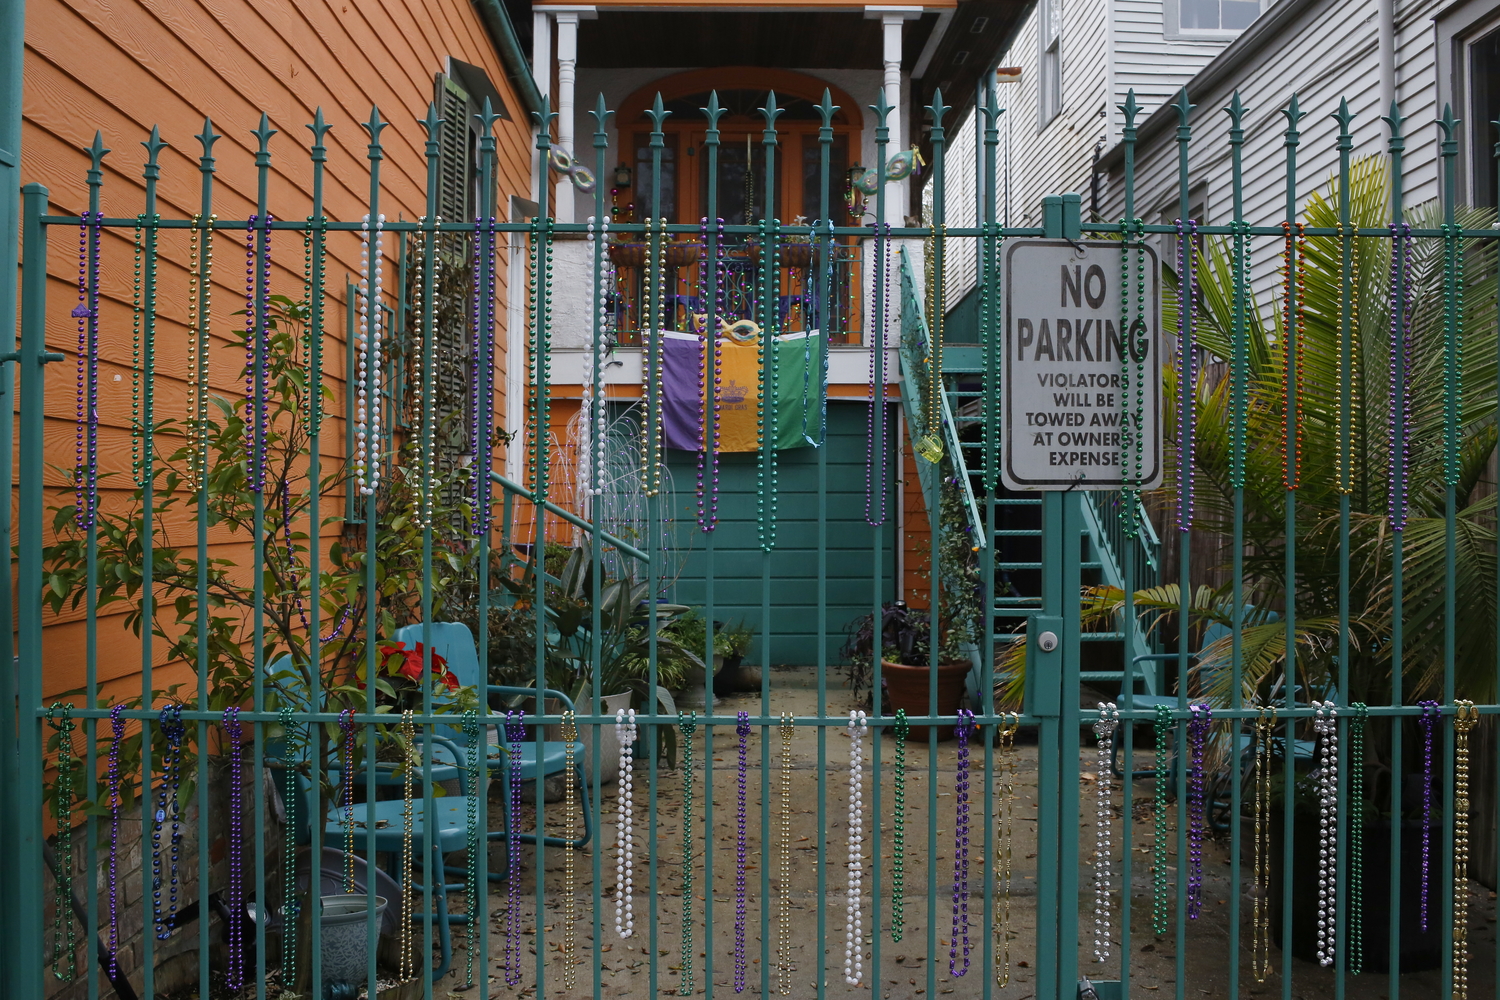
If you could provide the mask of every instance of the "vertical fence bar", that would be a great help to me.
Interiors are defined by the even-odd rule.
[[[1231,188],[1235,248],[1232,279],[1233,317],[1231,371],[1231,475],[1233,532],[1231,582],[1232,647],[1231,652],[1231,710],[1242,708],[1242,645],[1245,613],[1243,579],[1244,551],[1244,491],[1246,450],[1248,335],[1249,258],[1251,241],[1244,218],[1243,177],[1244,109],[1237,90],[1225,112],[1230,116]],[[1241,807],[1242,754],[1239,741],[1245,723],[1235,718],[1230,724],[1229,755],[1231,805],[1229,822],[1232,895],[1229,932],[1228,995],[1239,996],[1241,910]]]
[[[1298,328],[1302,306],[1295,276],[1301,248],[1288,234],[1286,305],[1287,322],[1283,333],[1286,397],[1284,455],[1286,483],[1284,525],[1286,548],[1284,571],[1285,589],[1286,708],[1295,709],[1296,673],[1296,489],[1299,470],[1298,405],[1297,384],[1301,335]],[[1283,112],[1289,125],[1285,134],[1286,164],[1286,224],[1295,230],[1297,215],[1296,156],[1300,135],[1297,125],[1305,114],[1299,110],[1295,92]],[[1293,841],[1296,810],[1288,806],[1283,809],[1283,928],[1293,927]],[[1287,712],[1284,761],[1285,788],[1295,787],[1295,753],[1296,721]],[[1292,948],[1282,948],[1282,1000],[1292,1000]]]
[[[1339,495],[1338,620],[1339,625],[1337,694],[1327,700],[1348,704],[1353,700],[1349,686],[1350,622],[1350,524],[1351,520],[1353,404],[1352,387],[1354,361],[1352,343],[1357,334],[1352,313],[1358,291],[1355,264],[1358,252],[1357,237],[1344,236],[1351,224],[1350,160],[1353,143],[1350,127],[1353,118],[1346,101],[1341,101],[1339,111],[1331,117],[1340,125],[1336,143],[1338,154],[1338,203],[1340,238],[1339,353],[1338,362],[1338,431],[1335,488]],[[1335,881],[1334,1000],[1344,1000],[1346,985],[1345,978],[1350,950],[1347,938],[1349,877],[1348,869],[1349,822],[1338,823],[1334,855]],[[1337,815],[1349,818],[1348,732],[1351,724],[1347,715],[1335,723],[1339,738],[1336,764],[1339,774],[1346,778],[1337,783]]]
[[[718,317],[723,306],[719,296],[722,246],[718,223],[719,120],[724,113],[715,90],[710,92],[708,106],[701,109],[707,121],[704,138],[704,152],[708,178],[703,229],[704,240],[699,277],[700,296],[705,305],[703,356],[699,359],[706,396],[698,402],[703,416],[703,449],[709,454],[699,458],[711,466],[712,482],[708,518],[705,524],[705,700],[704,751],[703,757],[705,774],[703,831],[704,883],[704,991],[708,1000],[714,996],[714,972],[717,950],[714,935],[715,884],[714,879],[714,734],[714,652],[716,640],[715,577],[717,531],[719,412],[720,389],[717,385],[720,353]]]
[[[156,288],[158,269],[157,185],[159,178],[158,153],[166,146],[154,125],[148,141],[143,144],[148,154],[143,173],[145,183],[144,228],[144,259],[137,257],[137,279],[141,282],[142,298],[137,304],[144,314],[135,316],[142,340],[140,356],[135,359],[141,384],[140,425],[133,429],[142,439],[137,483],[142,491],[141,572],[141,622],[150,624],[154,619],[155,465],[154,422],[156,311]],[[152,732],[150,718],[141,719],[140,808],[143,840],[152,823]],[[154,995],[154,936],[144,929],[152,925],[151,892],[141,893],[143,991],[149,996]],[[143,624],[141,631],[141,709],[148,711],[153,707],[153,630]],[[141,867],[144,874],[146,865],[143,852]]]
[[[1128,636],[1123,644],[1121,701],[1125,715],[1120,725],[1122,756],[1122,831],[1120,980],[1124,991],[1128,991],[1131,965],[1131,923],[1133,907],[1133,793],[1135,776],[1134,721],[1128,714],[1133,710],[1136,668],[1134,649],[1128,638],[1129,630],[1135,626],[1135,589],[1139,546],[1134,539],[1128,539],[1125,545],[1123,577],[1125,582],[1121,625]],[[1123,215],[1121,222],[1122,284],[1129,279],[1130,227],[1137,226],[1137,243],[1144,239],[1135,216],[1135,148],[1137,140],[1136,118],[1140,110],[1133,89],[1127,91],[1126,100],[1118,106],[1123,118],[1121,143],[1123,151],[1122,181]],[[1134,527],[1139,505],[1138,489],[1121,490],[1122,500],[1129,505],[1124,515]],[[1128,326],[1128,287],[1122,287],[1121,340],[1126,343]],[[1121,424],[1129,418],[1122,392]],[[1122,351],[1122,367],[1126,361]],[[1129,481],[1122,473],[1122,481]]]
[[[818,582],[816,599],[818,700],[817,709],[820,723],[817,727],[819,765],[818,772],[818,843],[819,901],[827,901],[826,885],[828,832],[827,813],[827,582],[827,453],[821,427],[817,459],[817,563]],[[829,202],[829,155],[833,136],[831,121],[836,108],[831,103],[830,92],[825,88],[819,110],[822,120],[819,132],[819,171],[821,210],[818,222],[825,233],[831,225]],[[820,1000],[825,996],[828,976],[826,950],[826,906],[820,903],[818,910],[818,958],[817,995]],[[828,236],[820,236],[813,260],[819,264],[817,281],[822,285],[831,249]],[[826,296],[819,296],[822,310],[822,338],[825,344],[829,335]],[[819,354],[821,374],[823,349],[820,344]],[[807,423],[804,395],[803,425]],[[804,386],[810,376],[804,367]],[[804,330],[804,337],[812,335],[810,330]],[[846,884],[851,875],[846,869]]]
[[[10,937],[16,1000],[41,1000],[43,993],[42,829],[43,727],[37,708],[42,704],[42,593],[39,586],[23,587],[18,592],[19,703],[22,709],[18,714],[19,764],[15,803],[17,822],[14,905],[5,906],[14,916]],[[43,525],[44,419],[46,340],[47,232],[41,220],[48,208],[48,189],[35,183],[23,187],[21,302],[20,321],[20,428],[18,514],[20,525]],[[41,580],[43,569],[41,532],[27,529],[18,538],[18,567],[20,580]]]
[[[206,442],[195,437],[191,446],[198,450],[192,461],[197,462],[200,473],[196,491],[197,616],[197,700],[199,711],[210,711],[209,662],[209,568],[208,564],[209,486],[206,470]],[[201,349],[203,338],[198,331],[210,328],[211,239],[214,232],[213,193],[215,174],[214,144],[221,137],[213,132],[211,120],[206,117],[199,138],[202,154],[199,160],[200,180],[200,218],[203,242],[196,279],[201,292],[194,320],[198,328],[190,333]],[[209,816],[200,794],[198,813],[198,883],[200,900],[204,900],[211,877],[210,851],[205,848],[210,842]],[[202,718],[195,723],[198,751],[196,772],[199,790],[211,788],[208,761],[208,721]],[[209,919],[199,919],[197,930],[199,952],[198,975],[200,994],[209,994]],[[92,581],[97,578],[96,528],[91,525],[89,539],[90,551],[90,602],[94,600]],[[96,609],[91,606],[88,615],[91,632],[96,627]],[[189,372],[189,378],[197,379],[197,372]],[[89,893],[92,906],[95,893]],[[200,385],[198,391],[203,392],[207,387]],[[207,433],[201,427],[196,434]],[[189,418],[196,420],[196,412]]]
[[[1403,719],[1399,715],[1391,717],[1391,785],[1390,789],[1391,839],[1388,877],[1390,897],[1387,934],[1390,963],[1387,985],[1389,1000],[1400,1000],[1402,868],[1403,761]],[[1404,645],[1404,493],[1391,501],[1392,537],[1391,707],[1399,709],[1403,703]],[[1392,450],[1403,449],[1406,436],[1406,340],[1404,328],[1407,304],[1405,281],[1394,280],[1390,291],[1394,316],[1400,317],[1400,328],[1392,335],[1392,396],[1390,400]],[[1402,133],[1403,116],[1394,100],[1385,119],[1390,128],[1389,153],[1391,172],[1390,210],[1392,221],[1392,259],[1405,253],[1400,230],[1404,223],[1403,163],[1405,139]],[[1399,264],[1395,272],[1399,278],[1404,269]]]
[[[1461,356],[1463,329],[1461,275],[1462,271],[1463,237],[1455,222],[1457,197],[1456,167],[1459,123],[1449,106],[1445,104],[1443,117],[1437,121],[1443,133],[1440,147],[1442,182],[1441,189],[1444,237],[1444,502],[1445,520],[1444,529],[1443,706],[1451,706],[1455,697],[1457,517],[1457,490],[1460,441],[1462,435]],[[1443,946],[1442,991],[1451,992],[1453,984],[1453,916],[1454,858],[1450,849],[1442,852],[1439,898]],[[1454,740],[1452,726],[1443,726],[1443,844],[1453,844],[1454,796],[1453,781]]]
[[[1197,363],[1193,329],[1195,256],[1196,250],[1191,225],[1191,198],[1189,169],[1190,117],[1193,106],[1184,87],[1177,102],[1178,220],[1179,301],[1185,306],[1178,313],[1178,386],[1181,403],[1177,428],[1177,453],[1179,602],[1177,648],[1178,723],[1174,728],[1178,765],[1176,769],[1177,819],[1177,864],[1174,875],[1176,905],[1174,962],[1176,1000],[1184,1000],[1186,988],[1186,931],[1189,887],[1181,869],[1189,857],[1187,816],[1189,765],[1185,718],[1188,710],[1193,605],[1191,575],[1194,460],[1194,410],[1197,400]]]
[[[980,193],[979,220],[983,233],[978,242],[980,295],[979,336],[983,349],[983,386],[985,419],[983,423],[983,475],[985,548],[996,553],[999,469],[998,420],[1000,316],[998,254],[996,187],[996,164],[999,114],[994,73],[985,73],[976,106],[976,118],[983,117],[982,144],[977,141],[976,188]],[[995,935],[993,931],[995,880],[990,874],[995,840],[994,749],[1000,726],[992,725],[980,728],[984,740],[983,845],[979,870],[983,875],[981,1000],[990,1000],[994,987]],[[994,683],[996,604],[994,565],[981,568],[982,618],[980,692],[983,715],[995,717]]]

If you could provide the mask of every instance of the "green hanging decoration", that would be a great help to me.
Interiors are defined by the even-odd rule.
[[[682,736],[683,761],[682,765],[683,787],[681,905],[681,960],[679,996],[693,995],[695,981],[693,959],[693,927],[694,917],[692,909],[693,873],[693,851],[692,847],[694,782],[693,737],[696,731],[696,711],[685,717],[680,711],[677,715]]]
[[[1153,808],[1154,827],[1152,880],[1153,890],[1152,925],[1154,933],[1160,937],[1168,932],[1168,815],[1167,802],[1170,786],[1170,760],[1168,740],[1173,728],[1172,710],[1164,705],[1157,705],[1154,725],[1155,739],[1155,778]]]

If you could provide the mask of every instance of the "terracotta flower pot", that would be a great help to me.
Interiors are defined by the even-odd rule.
[[[930,707],[930,668],[926,666],[909,666],[882,660],[882,678],[893,710],[904,709],[908,716],[928,716]],[[954,715],[960,706],[971,665],[967,663],[938,664],[937,691],[937,715]],[[911,726],[909,740],[926,741],[928,726]],[[938,741],[953,739],[953,726],[938,727]]]

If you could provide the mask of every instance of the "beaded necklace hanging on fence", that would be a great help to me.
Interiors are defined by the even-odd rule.
[[[78,341],[76,400],[76,448],[74,477],[75,499],[75,525],[85,533],[93,526],[98,504],[98,306],[102,213],[84,212],[80,221],[78,303],[71,315],[77,319]]]
[[[355,442],[355,466],[358,491],[364,496],[374,495],[380,480],[382,334],[383,228],[386,217],[382,214],[374,219],[367,213],[362,219],[360,231],[361,245],[357,343]]]
[[[1337,355],[1340,360],[1340,379],[1346,388],[1342,391],[1338,432],[1338,445],[1335,451],[1335,492],[1344,496],[1354,493],[1353,477],[1354,471],[1352,417],[1348,414],[1352,406],[1349,395],[1352,390],[1347,388],[1353,378],[1354,355],[1359,349],[1359,305],[1361,284],[1357,241],[1358,227],[1341,223],[1337,226],[1343,245],[1341,254],[1348,258],[1350,272],[1348,278],[1350,314],[1347,324],[1341,320],[1338,325]]]
[[[1015,762],[1014,739],[1019,728],[1020,716],[1003,712],[997,738],[999,811],[995,852],[996,888],[1001,898],[995,928],[1000,959],[996,967],[995,982],[1000,987],[1008,986],[1010,979],[1010,932],[1013,864],[1013,841]]]
[[[300,740],[290,707],[283,706],[279,713],[284,745],[282,767],[283,776],[282,801],[285,817],[282,867],[283,883],[281,920],[282,930],[282,965],[280,978],[284,995],[290,997],[297,978],[296,966],[298,921],[301,911],[301,897],[296,884],[297,873],[298,809],[300,801],[297,785],[298,774],[295,765],[301,758]]]
[[[429,260],[433,270],[432,288],[442,287],[442,253],[429,252],[428,239],[413,240],[414,250],[410,267],[417,276],[412,292],[413,339],[411,353],[413,364],[411,383],[414,388],[414,399],[411,410],[413,429],[412,436],[418,444],[418,505],[416,526],[423,529],[431,527],[435,494],[439,484],[433,459],[434,429],[431,408],[436,402],[436,331],[428,327],[427,308],[436,308],[437,302],[424,303],[424,287],[427,283]],[[439,215],[430,220],[425,215],[418,220],[425,238],[443,223]],[[433,400],[428,400],[427,381],[431,377],[434,383]]]
[[[1094,881],[1094,959],[1101,963],[1107,960],[1110,946],[1111,868],[1112,863],[1111,840],[1113,818],[1111,805],[1110,758],[1113,737],[1119,722],[1119,711],[1116,703],[1099,702],[1099,718],[1094,727],[1096,746],[1096,774]]]
[[[482,781],[487,771],[481,760],[481,748],[484,744],[483,730],[473,709],[466,709],[463,716],[462,729],[467,755],[467,769],[470,791],[466,805],[466,903],[468,908],[465,990],[473,987],[473,960],[478,947],[480,902],[479,862],[483,846],[479,826],[479,803],[488,799]],[[570,852],[568,858],[568,878],[566,904],[570,917],[565,934],[569,949],[564,981],[577,974],[571,971],[572,928],[571,924],[572,876],[572,857]],[[570,798],[568,836],[572,835]],[[571,743],[569,743],[569,762],[571,766]],[[571,793],[571,778],[567,785]]]
[[[1155,745],[1153,815],[1154,824],[1152,852],[1152,928],[1157,937],[1166,934],[1168,929],[1168,814],[1167,801],[1170,783],[1170,770],[1168,738],[1174,727],[1171,709],[1164,705],[1157,705],[1154,725]]]
[[[788,997],[791,993],[791,961],[790,950],[791,928],[791,784],[792,757],[791,752],[794,724],[791,714],[783,713],[778,726],[780,741],[780,773],[779,832],[780,892],[777,902],[778,930],[777,965],[779,994]]]
[[[894,807],[892,819],[892,910],[891,933],[892,941],[898,943],[903,939],[904,930],[905,802],[906,774],[905,755],[909,726],[905,709],[897,709],[893,728],[894,748],[894,765],[892,774]]]
[[[694,991],[694,971],[692,945],[693,914],[692,909],[692,894],[694,870],[692,844],[694,775],[693,770],[693,737],[696,731],[696,712],[686,717],[679,711],[678,720],[682,738],[683,756],[682,769],[683,781],[681,905],[681,948],[679,996],[690,996]]]
[[[603,495],[602,483],[607,459],[607,394],[602,380],[610,344],[607,332],[610,312],[611,266],[607,254],[609,239],[609,218],[607,214],[598,218],[590,216],[588,220],[588,254],[594,268],[591,282],[592,308],[596,329],[591,350],[587,378],[582,391],[582,416],[585,432],[583,437],[586,447],[580,448],[577,475],[579,487],[590,497]],[[606,249],[596,250],[595,224],[599,225],[597,243]]]
[[[213,228],[218,216],[197,214],[193,217],[190,235],[188,276],[189,280],[188,315],[189,319],[187,401],[185,422],[187,461],[186,483],[190,491],[197,491],[203,484],[207,466],[209,396],[209,362],[213,251],[212,246]]]
[[[519,837],[508,837],[506,843],[508,848],[506,934],[502,963],[506,986],[517,986],[522,979],[521,961],[520,892],[521,853]],[[521,774],[522,758],[521,746],[526,737],[524,722],[524,709],[506,713],[505,725],[510,775]],[[509,784],[509,815],[511,824],[518,823],[521,809],[521,781],[511,780]]]
[[[116,703],[110,710],[111,734],[108,773],[109,804],[111,824],[108,859],[109,939],[109,975],[112,979],[118,971],[117,959],[120,937],[118,913],[119,885],[120,814],[122,803],[122,780],[120,766],[121,749],[125,734],[125,722],[123,718],[123,704]]]
[[[174,704],[162,708],[159,717],[159,727],[166,743],[166,751],[162,762],[163,774],[154,812],[151,839],[152,867],[152,904],[153,928],[156,939],[164,941],[169,938],[177,910],[182,815],[178,795],[185,729],[180,705]],[[164,834],[167,838],[168,867],[164,872],[162,855]],[[163,905],[163,890],[168,894],[167,904]],[[168,820],[171,826],[170,834],[165,833]]]
[[[642,390],[645,410],[642,416],[641,475],[645,496],[655,496],[659,493],[662,452],[660,406],[664,396],[664,332],[663,309],[666,280],[665,252],[662,243],[665,236],[665,219],[657,217],[646,220],[647,262],[645,276],[646,312],[649,322],[644,332],[645,373]],[[653,393],[657,402],[654,408],[647,402]]]
[[[1478,714],[1471,700],[1457,700],[1455,704],[1454,725],[1455,737],[1454,775],[1454,806],[1452,912],[1452,994],[1453,1000],[1468,1000],[1469,933],[1469,815],[1471,803],[1469,792],[1470,732],[1478,721]]]
[[[711,277],[708,273],[709,224],[705,216],[699,225],[704,249],[700,255],[700,281],[712,286],[714,309],[705,313],[700,334],[700,359],[697,367],[698,397],[704,423],[697,463],[696,484],[697,514],[699,529],[706,532],[714,530],[717,524],[720,460],[719,454],[723,379],[723,352],[718,330],[718,315],[725,302],[724,219],[718,218]],[[705,465],[711,466],[708,486],[705,490]],[[707,371],[712,368],[712,385],[706,385]]]
[[[1441,723],[1441,706],[1436,700],[1419,701],[1420,709],[1419,723],[1423,731],[1422,759],[1423,763],[1422,781],[1423,793],[1419,904],[1419,926],[1423,933],[1427,931],[1429,923],[1428,915],[1430,892],[1431,849],[1433,814],[1434,746],[1435,732]]]
[[[246,408],[245,415],[247,470],[247,487],[254,492],[263,492],[266,480],[270,398],[269,365],[271,351],[270,280],[272,257],[272,215],[251,216],[246,231]],[[379,319],[377,315],[374,326],[375,356],[379,354]],[[378,385],[376,386],[376,414],[371,433],[378,437]],[[261,233],[260,253],[256,249],[256,231]],[[379,295],[379,274],[377,261],[376,294]],[[379,238],[377,234],[377,256],[379,251]]]
[[[847,730],[849,738],[847,847],[847,889],[844,976],[846,984],[856,987],[862,983],[863,974],[862,896],[864,810],[863,789],[863,741],[868,732],[867,716],[863,710],[851,710]]]
[[[1188,839],[1189,859],[1187,877],[1186,910],[1188,919],[1196,920],[1201,915],[1203,888],[1203,843],[1206,831],[1205,815],[1205,747],[1212,725],[1212,709],[1207,703],[1189,706],[1188,742],[1190,761],[1188,805],[1189,821]]]
[[[354,774],[353,753],[355,748],[353,711],[346,708],[341,711],[338,718],[340,733],[340,762],[342,766],[341,784],[344,838],[344,870],[343,891],[347,894],[355,892],[355,875],[354,871],[355,845],[353,787],[355,779]]]
[[[1282,399],[1291,400],[1294,386],[1297,400],[1301,398],[1305,383],[1305,274],[1306,240],[1303,223],[1282,222],[1284,241],[1282,279],[1283,299]],[[1281,445],[1284,462],[1283,476],[1285,490],[1295,490],[1299,487],[1304,418],[1300,405],[1289,404],[1281,429]]]
[[[777,406],[779,386],[779,373],[777,345],[780,331],[779,310],[773,305],[780,300],[780,254],[781,237],[779,220],[762,219],[760,223],[762,254],[762,303],[768,300],[773,304],[766,323],[757,339],[758,368],[757,387],[757,513],[758,541],[763,551],[771,552],[776,538],[778,471],[776,444],[778,435]]]
[[[924,390],[924,407],[923,434],[914,444],[914,451],[930,463],[937,463],[942,457],[944,450],[942,434],[942,343],[945,306],[944,271],[943,265],[946,252],[946,226],[937,224],[927,239],[926,254],[926,281],[928,289],[927,316],[928,333],[927,384]]]
[[[736,993],[744,993],[747,969],[745,943],[746,933],[747,899],[746,873],[747,859],[747,792],[748,740],[751,730],[748,712],[740,711],[737,715],[736,731],[737,739],[736,834],[734,957],[734,988]]]
[[[531,252],[533,296],[536,324],[527,328],[533,342],[530,357],[533,361],[530,454],[534,490],[539,498],[545,499],[549,485],[551,373],[552,350],[551,343],[554,256],[552,250],[552,218],[533,219]],[[489,221],[489,269],[484,362],[487,410],[483,416],[486,422],[492,419],[494,390],[493,363],[494,328],[492,307],[495,283],[495,222],[492,217]],[[485,510],[481,531],[488,532],[491,487],[488,475],[484,474],[482,496],[478,497]]]
[[[1179,288],[1179,368],[1178,457],[1178,502],[1177,527],[1179,532],[1188,532],[1191,528],[1194,509],[1194,459],[1196,408],[1196,391],[1198,372],[1195,332],[1198,291],[1195,242],[1197,230],[1196,221],[1177,219],[1176,223]],[[1197,914],[1189,900],[1189,916],[1195,918]]]
[[[155,262],[160,215],[137,215],[135,229],[132,301],[132,478],[137,487],[146,487],[145,471],[149,461],[154,422],[155,337],[148,335],[143,339],[143,322],[153,331],[155,322],[155,268],[153,264],[148,274],[143,268],[143,258]]]
[[[615,930],[620,937],[627,938],[632,935],[634,922],[633,905],[634,838],[633,833],[633,773],[631,753],[637,734],[637,727],[634,709],[623,709],[616,712],[616,737],[619,750],[619,770],[617,794],[617,811],[618,819],[615,912]]]
[[[1139,534],[1139,518],[1133,515],[1139,504],[1140,485],[1143,481],[1145,445],[1142,422],[1145,408],[1147,352],[1135,353],[1136,332],[1144,334],[1146,321],[1146,256],[1143,221],[1121,219],[1122,245],[1120,287],[1121,385],[1121,461],[1123,488],[1121,492],[1121,503],[1126,513],[1124,520],[1125,538],[1134,539]],[[1135,308],[1132,320],[1131,296],[1132,270],[1135,278]],[[1135,259],[1133,269],[1129,250],[1134,243]],[[1131,366],[1132,358],[1135,362],[1134,372]],[[1136,238],[1131,239],[1132,228]]]
[[[969,882],[970,815],[969,734],[974,727],[972,710],[958,709],[955,731],[957,739],[957,756],[955,788],[954,861],[953,871],[952,916],[949,962],[950,974],[956,978],[965,975],[970,967]],[[961,934],[962,966],[958,966]]]
[[[414,773],[421,763],[416,750],[416,736],[412,710],[406,709],[402,714],[399,730],[403,756],[402,845],[400,856],[400,906],[404,918],[413,913],[412,879],[414,862],[413,851],[414,814]],[[401,982],[410,981],[416,975],[411,946],[410,919],[402,919],[399,943],[399,978]]]
[[[72,819],[74,796],[74,775],[81,765],[76,757],[73,742],[75,723],[71,717],[72,705],[68,703],[54,703],[46,712],[47,722],[56,733],[57,752],[54,815],[57,822],[57,863],[53,902],[53,956],[51,968],[54,977],[61,981],[70,982],[77,976],[77,928],[72,916],[74,862],[72,832]]]
[[[1270,829],[1272,740],[1276,722],[1276,709],[1272,707],[1258,708],[1258,714],[1254,727],[1255,742],[1252,777],[1253,857],[1252,884],[1252,934],[1251,973],[1257,982],[1265,983],[1271,971],[1270,892],[1271,833]]]
[[[1411,402],[1410,390],[1412,357],[1410,329],[1411,301],[1409,266],[1413,240],[1410,225],[1392,223],[1390,227],[1392,242],[1390,288],[1390,303],[1388,450],[1390,459],[1390,473],[1388,501],[1388,516],[1393,532],[1404,531],[1408,514],[1407,477],[1410,448]]]
[[[576,985],[576,939],[575,924],[577,917],[575,851],[569,846],[565,853],[565,869],[563,907],[563,986],[571,991]],[[564,801],[565,839],[575,840],[578,808],[574,757],[578,736],[575,711],[567,709],[562,716],[561,732],[564,742],[565,761],[564,776]],[[477,913],[477,874],[472,874],[475,887],[471,900],[471,913]],[[471,820],[471,833],[476,860],[478,848],[478,832]],[[477,921],[471,920],[471,930],[477,931]],[[471,800],[471,812],[476,809],[477,801]],[[472,940],[470,946],[471,952],[477,943]],[[472,972],[468,981],[472,985]]]
[[[230,990],[236,992],[243,989],[245,981],[245,951],[243,937],[244,891],[242,875],[244,846],[243,835],[244,794],[243,731],[237,706],[224,709],[222,722],[230,746],[230,764],[228,782],[229,803],[228,839],[227,850],[229,871],[227,901],[230,914],[226,981]]]
[[[891,270],[890,224],[871,223],[874,239],[873,259],[876,272],[874,279],[875,306],[871,314],[876,327],[870,338],[870,402],[867,427],[866,484],[866,519],[868,524],[877,527],[884,524],[887,514],[887,451],[885,439],[885,399],[887,372],[885,345],[890,322],[890,298],[887,288],[887,280]]]
[[[1314,714],[1314,731],[1319,737],[1321,753],[1318,775],[1319,811],[1319,855],[1317,956],[1321,966],[1332,966],[1336,956],[1337,871],[1339,793],[1337,708],[1334,702],[1313,701]]]
[[[473,456],[471,534],[475,537],[484,537],[490,531],[492,512],[492,485],[489,477],[491,436],[495,397],[494,360],[497,239],[495,217],[475,218],[473,277],[474,296],[471,380],[470,447]],[[537,279],[535,225],[534,221],[529,274],[533,293]],[[528,390],[533,396],[532,403],[545,405],[545,392],[538,401],[538,383],[532,378]],[[533,422],[546,419],[545,411],[532,406]],[[549,279],[546,285],[547,309],[550,309],[550,261],[548,257]],[[532,442],[532,465],[536,468],[535,431],[533,427]],[[528,347],[532,346],[532,326],[527,324]],[[533,485],[542,494],[545,486],[539,482]],[[529,305],[537,300],[534,294],[528,300]]]
[[[1364,769],[1364,756],[1368,709],[1366,703],[1356,702],[1350,705],[1353,715],[1348,727],[1348,832],[1346,921],[1347,927],[1346,970],[1351,976],[1362,973],[1363,919],[1362,891],[1363,885]]]

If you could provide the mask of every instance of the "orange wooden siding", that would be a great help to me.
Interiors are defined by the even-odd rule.
[[[98,129],[113,152],[105,160],[102,209],[107,217],[134,217],[143,210],[142,143],[157,124],[164,140],[157,210],[164,219],[188,219],[200,210],[199,133],[207,115],[217,131],[214,210],[221,219],[244,219],[255,211],[254,129],[263,110],[278,133],[270,144],[269,205],[277,219],[304,218],[311,212],[310,122],[319,106],[330,124],[324,210],[332,221],[359,221],[369,196],[368,135],[361,126],[376,103],[384,120],[380,210],[391,220],[424,215],[426,179],[422,118],[447,55],[482,67],[500,92],[512,120],[498,123],[498,187],[502,218],[508,217],[510,194],[530,195],[531,138],[526,113],[468,0],[317,2],[270,6],[230,0],[220,5],[38,0],[28,4],[22,178],[48,186],[53,213],[76,214],[87,207],[86,149]],[[100,456],[104,508],[118,511],[128,503],[130,478],[132,234],[116,230],[104,235],[101,283]],[[48,369],[46,445],[49,504],[70,504],[72,492],[61,470],[73,466],[76,329],[69,312],[76,300],[76,230],[50,230],[47,345],[70,359]],[[188,281],[188,234],[164,230],[160,237],[156,398],[157,419],[182,416],[186,401]],[[359,239],[340,232],[328,238],[325,368],[335,392],[321,438],[325,472],[343,459],[345,281],[359,270]],[[226,346],[243,304],[244,234],[221,232],[215,236],[211,375],[213,391],[232,398],[241,393],[243,359]],[[80,686],[84,677],[83,616],[73,612],[51,621],[46,636],[46,695]],[[100,616],[100,679],[106,692],[139,692],[140,645],[118,616]],[[275,234],[271,292],[301,298],[304,248],[300,234]],[[503,250],[497,274],[499,364],[504,371],[507,261]],[[211,531],[211,556],[247,560],[249,548]],[[395,306],[397,238],[386,237],[385,286]],[[188,519],[173,517],[164,526],[175,541],[190,544],[195,532]],[[168,667],[154,676],[155,687],[191,680],[186,668]],[[325,517],[342,511],[341,496],[323,501]],[[503,374],[495,412],[504,413]]]

